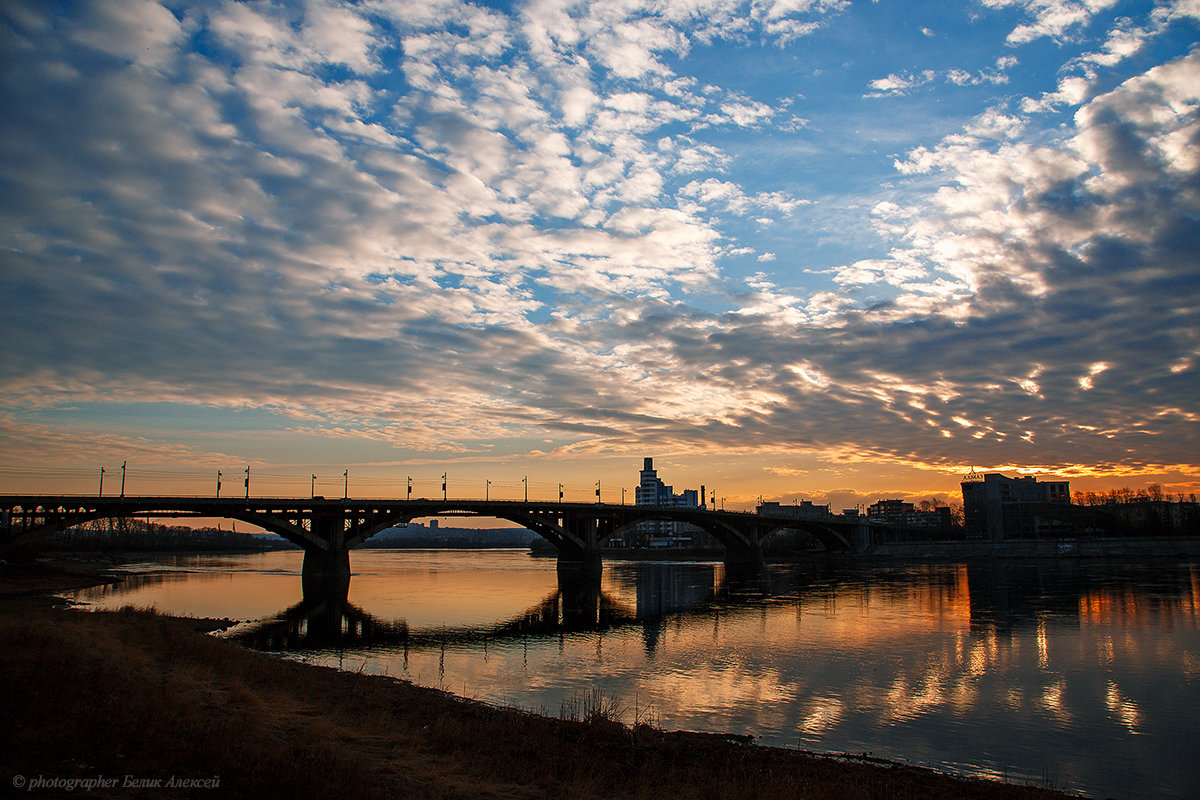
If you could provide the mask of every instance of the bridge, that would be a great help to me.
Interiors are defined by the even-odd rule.
[[[306,580],[349,580],[349,551],[384,529],[400,526],[418,518],[455,516],[496,518],[510,521],[541,535],[556,548],[560,566],[599,566],[603,544],[648,521],[686,522],[705,531],[724,546],[728,563],[760,561],[763,541],[783,529],[803,531],[820,543],[829,552],[865,551],[874,539],[869,525],[863,521],[830,519],[810,520],[742,512],[663,506],[568,502],[438,499],[211,498],[170,496],[0,495],[0,547],[100,519],[140,516],[218,518],[247,522],[277,534],[305,550],[302,572]]]

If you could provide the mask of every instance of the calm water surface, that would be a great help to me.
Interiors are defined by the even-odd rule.
[[[72,597],[97,607],[152,606],[162,612],[250,620],[227,634],[248,645],[312,662],[397,676],[489,702],[558,714],[598,691],[630,721],[647,719],[664,728],[750,733],[761,743],[833,752],[862,753],[950,771],[1049,785],[1102,798],[1200,798],[1200,768],[1194,759],[1200,739],[1200,563],[1083,560],[920,565],[770,565],[757,574],[738,574],[717,563],[608,563],[598,581],[560,578],[553,560],[532,559],[523,551],[365,551],[351,555],[355,572],[347,597],[302,597],[299,552],[162,558],[120,586],[83,590]]]

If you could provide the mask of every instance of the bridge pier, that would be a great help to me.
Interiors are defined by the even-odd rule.
[[[744,565],[755,566],[763,564],[763,556],[761,547],[758,541],[740,546],[727,542],[724,561],[728,565]]]
[[[869,525],[864,522],[853,529],[850,544],[851,542],[852,552],[859,553],[867,553],[873,550],[875,543],[872,537],[872,533]]]
[[[602,560],[600,550],[600,521],[588,515],[572,515],[564,518],[563,525],[575,540],[563,539],[558,542],[557,570],[560,576],[576,577],[599,576],[602,569]]]
[[[556,570],[560,583],[567,583],[573,585],[599,585],[599,581],[603,568],[602,558],[598,550],[587,553],[559,553],[556,564]]]
[[[305,596],[340,596],[344,598],[347,594],[351,575],[348,549],[341,549],[325,551],[314,548],[305,548],[301,573],[302,591]]]

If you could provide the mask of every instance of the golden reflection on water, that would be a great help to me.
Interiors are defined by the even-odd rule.
[[[531,559],[523,552],[498,552],[492,563],[475,565],[469,570],[461,569],[461,560],[443,558],[432,552],[415,553],[408,551],[373,551],[368,565],[351,579],[348,600],[352,605],[367,610],[374,616],[385,619],[402,619],[415,628],[483,625],[516,617],[539,603],[558,588],[553,561],[542,561],[529,568]]]
[[[65,595],[70,599],[104,611],[130,605],[139,608],[154,608],[161,613],[200,617],[246,620],[268,617],[295,603],[301,592],[299,573],[302,556],[297,550],[234,557],[188,558],[171,557],[130,565],[129,569],[156,570],[147,574],[130,573],[119,583],[87,588]]]

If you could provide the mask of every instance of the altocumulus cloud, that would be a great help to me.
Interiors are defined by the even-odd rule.
[[[0,368],[2,425],[30,440],[58,441],[50,423],[29,427],[38,411],[82,403],[143,401],[273,409],[307,434],[387,438],[414,450],[482,451],[534,437],[554,439],[572,453],[645,447],[807,450],[947,466],[986,464],[1101,465],[1115,470],[1191,463],[1197,450],[1197,338],[1200,55],[1184,52],[1110,78],[1151,40],[1196,21],[1185,2],[1157,8],[1141,26],[1115,21],[1096,50],[1066,63],[1059,87],[983,108],[956,131],[897,156],[892,173],[853,224],[872,228],[878,252],[840,265],[808,264],[730,234],[736,219],[753,216],[760,227],[796,215],[816,200],[802,183],[763,183],[736,172],[738,143],[796,131],[795,100],[775,101],[688,74],[688,57],[711,47],[787,49],[848,15],[845,2],[521,3],[506,11],[464,2],[112,2],[53,4],[11,2],[3,10],[0,148],[3,332],[10,347]],[[988,1],[977,10],[1014,5],[1025,15],[1018,28],[997,34],[998,53],[953,75],[1014,74],[1019,61],[1007,49],[1094,25],[1092,5]],[[739,279],[725,265],[744,254],[773,271]],[[846,96],[871,103],[858,84]]]

